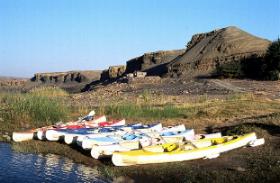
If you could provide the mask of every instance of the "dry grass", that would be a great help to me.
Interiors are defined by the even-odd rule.
[[[41,87],[36,87],[29,91],[29,93],[30,93],[34,96],[38,96],[53,97],[57,98],[58,97],[66,97],[70,95],[64,90],[58,87],[54,86],[50,86],[44,87],[46,86],[39,86]]]

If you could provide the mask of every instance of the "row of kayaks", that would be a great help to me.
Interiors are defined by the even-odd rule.
[[[196,134],[193,129],[188,129],[183,125],[163,127],[161,123],[145,125],[138,123],[126,125],[124,120],[106,121],[106,116],[94,117],[94,112],[91,112],[89,115],[74,122],[63,123],[22,132],[13,132],[13,140],[19,142],[34,139],[53,141],[63,141],[67,144],[76,144],[82,148],[91,151],[91,156],[96,159],[106,156],[112,156],[112,161],[115,166],[127,166],[139,164],[160,163],[190,160],[204,158],[208,159],[217,157],[222,153],[237,148],[251,146],[251,147],[264,144],[264,139],[257,139],[256,133],[252,133],[236,136],[224,136],[220,133],[204,134]]]

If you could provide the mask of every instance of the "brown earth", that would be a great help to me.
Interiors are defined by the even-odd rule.
[[[107,85],[101,84],[96,85],[91,91],[73,95],[73,103],[82,103],[86,105],[95,106],[102,104],[110,104],[111,102],[124,101],[136,101],[138,96],[145,94],[158,97],[151,97],[159,102],[181,104],[188,101],[197,99],[198,97],[217,98],[225,98],[228,94],[241,93],[250,93],[271,99],[280,100],[280,81],[264,81],[248,80],[226,79],[195,79],[187,81],[178,79],[173,79],[167,78],[156,80],[156,82],[150,82],[152,81],[145,82],[145,78],[143,78],[143,82],[121,83],[115,82]],[[94,99],[95,104],[91,103],[92,99]]]

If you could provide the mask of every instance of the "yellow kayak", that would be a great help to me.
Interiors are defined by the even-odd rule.
[[[112,161],[115,166],[128,166],[140,164],[158,163],[173,162],[191,160],[204,158],[207,159],[214,158],[218,157],[221,153],[238,148],[245,146],[255,146],[260,145],[264,143],[264,139],[257,139],[256,133],[250,133],[245,135],[235,136],[224,136],[219,138],[205,139],[195,141],[191,141],[187,143],[182,144],[178,143],[172,143],[155,146],[151,146],[140,150],[136,150],[127,152],[114,152],[112,157]]]

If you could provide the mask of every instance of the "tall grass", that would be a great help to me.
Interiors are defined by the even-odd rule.
[[[34,88],[28,92],[35,96],[39,96],[54,97],[64,97],[69,95],[66,91],[58,87],[54,86],[49,86],[45,87],[38,87]]]
[[[1,94],[0,99],[1,108],[0,111],[0,118],[2,119],[1,123],[1,129],[4,126],[14,128],[21,128],[40,127],[46,125],[53,124],[54,122],[63,121],[67,119],[70,110],[69,109],[62,98],[57,96],[61,96],[61,91],[54,88],[53,92],[50,88],[46,90],[44,89],[36,89],[31,92],[23,94],[20,93],[16,94],[11,94],[7,93],[5,94]],[[39,93],[42,92],[42,94]]]
[[[231,95],[224,99],[209,99],[206,95],[199,98],[193,102],[186,102],[188,103],[174,105],[170,104],[156,104],[152,102],[136,103],[130,102],[113,104],[109,105],[101,105],[96,109],[99,114],[105,114],[114,118],[124,118],[134,120],[142,119],[149,120],[175,119],[184,119],[200,121],[203,123],[203,121],[208,121],[225,120],[233,118],[239,118],[267,114],[267,113],[280,112],[280,103],[273,101],[267,101],[260,99],[255,98],[253,94],[235,94]]]
[[[131,103],[127,103],[129,104],[123,104],[106,106],[103,110],[105,113],[118,118],[129,118],[134,119],[138,118],[155,119],[178,118],[184,118],[186,117],[186,113],[185,109],[176,107],[176,106],[171,105],[167,105],[160,107],[153,106],[149,105],[135,105]]]

